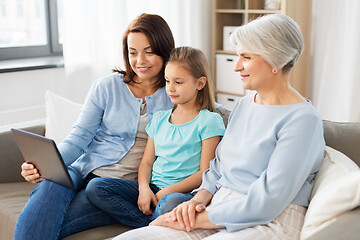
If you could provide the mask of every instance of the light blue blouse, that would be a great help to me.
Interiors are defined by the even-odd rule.
[[[180,125],[171,124],[169,121],[172,111],[172,109],[165,111],[159,111],[155,113],[153,118],[146,128],[148,134],[154,142],[156,159],[153,165],[151,182],[161,189],[179,182],[192,175],[200,170],[200,161],[201,157],[202,141],[215,136],[223,136],[225,129],[222,117],[218,113],[211,112],[206,109],[201,110],[197,116],[190,122]]]
[[[210,168],[203,175],[203,182],[199,189],[205,189],[214,194],[219,187],[223,186],[245,194],[245,195],[236,199],[224,201],[207,208],[209,219],[214,224],[226,226],[227,231],[236,231],[259,224],[265,224],[270,222],[274,219],[291,203],[303,206],[308,206],[314,175],[319,169],[323,156],[325,144],[323,136],[323,130],[322,121],[318,113],[310,102],[287,105],[261,105],[254,102],[254,94],[243,98],[238,102],[230,116],[229,123],[224,136],[217,149],[215,159],[211,161]]]
[[[82,176],[84,178],[95,169],[102,166],[114,164],[121,160],[129,151],[134,144],[140,117],[140,110],[142,102],[142,98],[136,98],[129,90],[123,80],[123,75],[115,73],[94,82],[89,92],[82,110],[79,117],[70,134],[64,141],[59,144],[59,151],[67,166],[71,164],[74,168],[78,170]],[[164,87],[158,89],[153,95],[145,97],[147,105],[147,112],[150,121],[154,113],[159,110],[171,109],[173,105],[166,93]]]

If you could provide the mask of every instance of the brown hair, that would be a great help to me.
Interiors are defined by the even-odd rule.
[[[191,74],[194,78],[198,79],[204,76],[207,80],[205,86],[198,92],[196,101],[200,106],[201,109],[207,109],[210,111],[215,111],[214,94],[212,80],[208,63],[205,56],[201,50],[190,47],[179,47],[172,50],[170,56],[169,61],[165,64],[172,63],[178,63]]]
[[[159,15],[147,14],[144,13],[139,16],[130,23],[123,36],[123,56],[125,67],[125,71],[117,69],[112,70],[115,72],[118,72],[124,74],[124,81],[127,83],[133,82],[136,83],[134,80],[135,73],[132,69],[129,60],[128,53],[129,55],[127,39],[128,41],[128,35],[133,32],[139,32],[145,34],[150,44],[151,48],[154,53],[162,58],[164,63],[168,61],[171,50],[175,47],[174,39],[171,31],[166,21]],[[157,87],[162,87],[165,85],[164,72],[165,66],[163,66],[159,74],[159,80],[155,83]]]

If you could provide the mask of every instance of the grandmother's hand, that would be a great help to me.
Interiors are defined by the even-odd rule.
[[[187,231],[191,231],[194,229],[195,223],[195,219],[196,213],[200,213],[201,212],[205,209],[205,205],[201,202],[195,198],[192,198],[192,199],[179,205],[175,208],[172,210],[171,215],[172,220],[178,222],[181,228],[186,230]]]
[[[197,212],[195,213],[196,217],[196,223],[194,220],[194,226],[192,227],[187,227],[179,221],[174,219],[171,212],[165,214],[160,216],[155,220],[148,225],[153,226],[160,226],[169,227],[178,230],[188,231],[188,232],[198,228],[203,229],[217,229],[224,228],[224,226],[214,224],[209,220],[207,211],[202,210],[201,212]]]
[[[149,225],[165,226],[176,229],[179,229],[189,231],[195,229],[196,222],[195,221],[197,215],[205,215],[205,222],[209,222],[206,215],[208,214],[203,214],[206,206],[208,205],[212,198],[212,194],[203,188],[202,190],[198,191],[194,197],[190,200],[183,203],[179,205],[170,212],[159,217]],[[201,223],[198,227],[202,227]],[[214,225],[210,224],[212,226]]]
[[[153,221],[148,225],[153,226],[162,226],[167,227],[178,230],[182,230],[184,231],[186,230],[184,226],[185,225],[181,225],[180,222],[173,219],[171,212],[169,212],[160,216]]]
[[[155,226],[163,226],[168,227],[179,230],[190,231],[194,230],[195,222],[195,216],[197,212],[202,212],[205,208],[204,204],[200,203],[192,199],[179,205],[170,212],[167,213],[160,216],[148,225]]]

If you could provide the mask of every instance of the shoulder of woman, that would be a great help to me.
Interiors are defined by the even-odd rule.
[[[304,104],[299,105],[302,107],[297,111],[297,113],[299,118],[303,119],[305,121],[321,121],[321,117],[320,114],[311,103],[312,102],[308,102]]]
[[[302,107],[288,116],[288,122],[287,126],[290,127],[292,126],[295,129],[297,129],[301,131],[315,131],[315,129],[322,131],[322,120],[320,115],[315,108],[310,105],[309,106],[303,105],[305,107]]]
[[[125,82],[123,80],[123,75],[119,73],[113,73],[111,74],[110,74],[98,79],[93,83],[96,85],[100,85],[105,86],[107,85],[118,84],[120,83],[125,85]]]

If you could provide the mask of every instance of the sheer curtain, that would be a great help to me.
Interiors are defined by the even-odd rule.
[[[207,0],[119,0],[78,0],[74,1],[64,1],[64,41],[63,45],[65,68],[67,79],[64,84],[68,97],[76,101],[82,102],[84,99],[93,81],[110,73],[114,67],[123,67],[122,52],[122,35],[129,23],[136,17],[142,13],[147,13],[158,14],[166,20],[172,30],[175,40],[176,46],[180,46],[187,45],[201,49],[210,61],[211,35],[211,1]]]
[[[360,52],[360,30],[359,26],[360,18],[360,1],[356,0],[317,0],[313,2],[313,11],[312,22],[313,26],[311,50],[312,55],[311,60],[312,99],[315,106],[320,112],[322,118],[335,121],[360,121]]]

